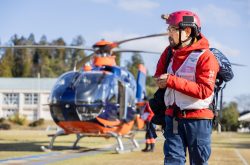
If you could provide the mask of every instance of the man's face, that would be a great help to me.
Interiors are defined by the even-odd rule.
[[[171,47],[176,47],[174,46],[178,45],[179,41],[179,31],[178,27],[175,27],[170,25],[167,29],[169,36],[169,42]]]
[[[170,25],[167,30],[169,35],[169,40],[170,46],[174,48],[175,47],[178,45],[180,40],[179,39],[180,35],[181,37],[181,42],[182,42],[180,46],[183,46],[183,42],[184,44],[188,39],[189,38],[191,33],[191,29],[190,27],[186,27],[185,29],[180,30],[176,27]],[[181,35],[178,34],[181,33]]]

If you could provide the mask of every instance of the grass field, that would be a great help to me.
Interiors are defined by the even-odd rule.
[[[215,131],[212,136],[212,154],[208,164],[213,165],[241,165],[250,164],[250,134],[226,133],[217,134]],[[47,154],[42,152],[40,148],[43,145],[48,145],[49,139],[47,136],[48,132],[43,131],[39,130],[13,130],[9,131],[0,131],[0,160],[16,157],[31,155],[36,155]],[[161,135],[161,132],[158,132],[159,138],[157,142],[155,152],[151,153],[143,153],[139,151],[132,152],[121,154],[114,154],[114,150],[110,150],[102,153],[79,157],[62,161],[58,161],[51,164],[78,164],[105,165],[109,164],[130,165],[154,165],[163,164],[163,153],[162,148],[164,141]],[[77,152],[83,152],[87,149],[100,148],[116,143],[115,139],[111,138],[110,139],[98,138],[82,138],[79,144],[82,148]],[[76,136],[71,135],[69,136],[65,136],[59,137],[56,141],[55,146],[56,152],[66,154],[71,151],[64,147],[67,146],[71,146]],[[140,132],[136,135],[138,139],[143,139],[144,132]],[[141,144],[141,148],[143,148],[145,144]]]

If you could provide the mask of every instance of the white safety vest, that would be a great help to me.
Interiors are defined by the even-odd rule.
[[[209,105],[212,103],[213,99],[214,93],[210,94],[212,95],[205,99],[200,99],[189,96],[175,90],[171,88],[167,87],[164,98],[165,104],[167,106],[173,105],[174,102],[181,110],[198,109],[202,109],[209,108]],[[193,51],[186,59],[177,71],[174,73],[172,69],[173,59],[171,59],[167,72],[170,74],[176,75],[176,76],[184,78],[191,81],[196,81],[195,75],[197,62],[199,58],[205,51],[206,50],[201,50],[203,51]]]

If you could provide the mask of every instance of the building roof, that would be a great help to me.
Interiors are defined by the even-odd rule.
[[[0,90],[27,90],[40,91],[38,90],[45,91],[51,90],[56,82],[57,78],[0,78]]]
[[[250,122],[250,112],[248,112],[242,115],[238,118],[238,121],[245,121]]]

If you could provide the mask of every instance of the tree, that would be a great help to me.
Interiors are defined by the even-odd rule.
[[[121,58],[121,53],[117,52],[114,53],[115,57],[115,60],[117,65],[120,66]]]
[[[39,44],[44,45],[48,44],[47,39],[48,38],[44,35],[43,35],[40,40],[39,43]]]
[[[12,68],[12,75],[15,77],[30,77],[31,75],[31,66],[32,66],[31,62],[32,52],[29,50],[31,49],[15,49],[14,51],[13,58],[14,64]],[[24,37],[23,36],[19,38],[17,37],[19,36],[15,35],[12,38],[12,43],[14,43],[14,45],[24,45],[28,44],[28,40]]]
[[[146,79],[146,86],[147,94],[148,98],[152,98],[158,87],[157,88],[156,83],[153,77],[151,76],[147,76]]]
[[[86,57],[86,55],[84,51],[82,50],[72,49],[68,51],[67,52],[67,58],[66,56],[68,63],[68,64],[70,67],[70,69],[73,69],[76,63],[77,62]],[[84,44],[85,42],[82,36],[80,35],[73,39],[73,40],[71,44],[73,46],[82,46],[84,49]]]
[[[222,114],[221,122],[222,126],[222,129],[226,131],[236,131],[239,124],[238,121],[239,114],[237,106],[237,103],[235,102],[230,102],[224,109],[223,107]]]
[[[14,64],[13,63],[13,55],[11,49],[7,49],[4,54],[1,58],[0,63],[0,77],[10,77],[14,76],[12,74],[12,69]]]
[[[50,60],[52,57],[50,52],[54,50],[44,49],[36,49],[36,52],[33,57],[33,74],[34,78],[39,72],[41,77],[55,77],[57,76],[53,71],[51,68],[50,63],[51,63]],[[47,37],[44,35],[43,35],[40,40],[39,43],[41,45],[47,45],[51,44],[47,41]]]
[[[27,44],[31,45],[35,44],[35,37],[33,33],[31,33],[28,38],[27,43]]]
[[[138,53],[134,53],[132,57],[131,58],[131,62],[129,61],[128,60],[126,66],[131,73],[136,77],[137,75],[138,69],[138,65],[140,64],[144,64],[144,62],[140,54]]]
[[[50,52],[51,57],[50,62],[50,66],[53,71],[56,74],[54,75],[59,75],[69,70],[70,66],[67,63],[67,59],[66,50],[64,49],[52,49]],[[52,41],[52,45],[56,45],[65,46],[66,44],[66,42],[61,38],[55,39],[57,40]]]

